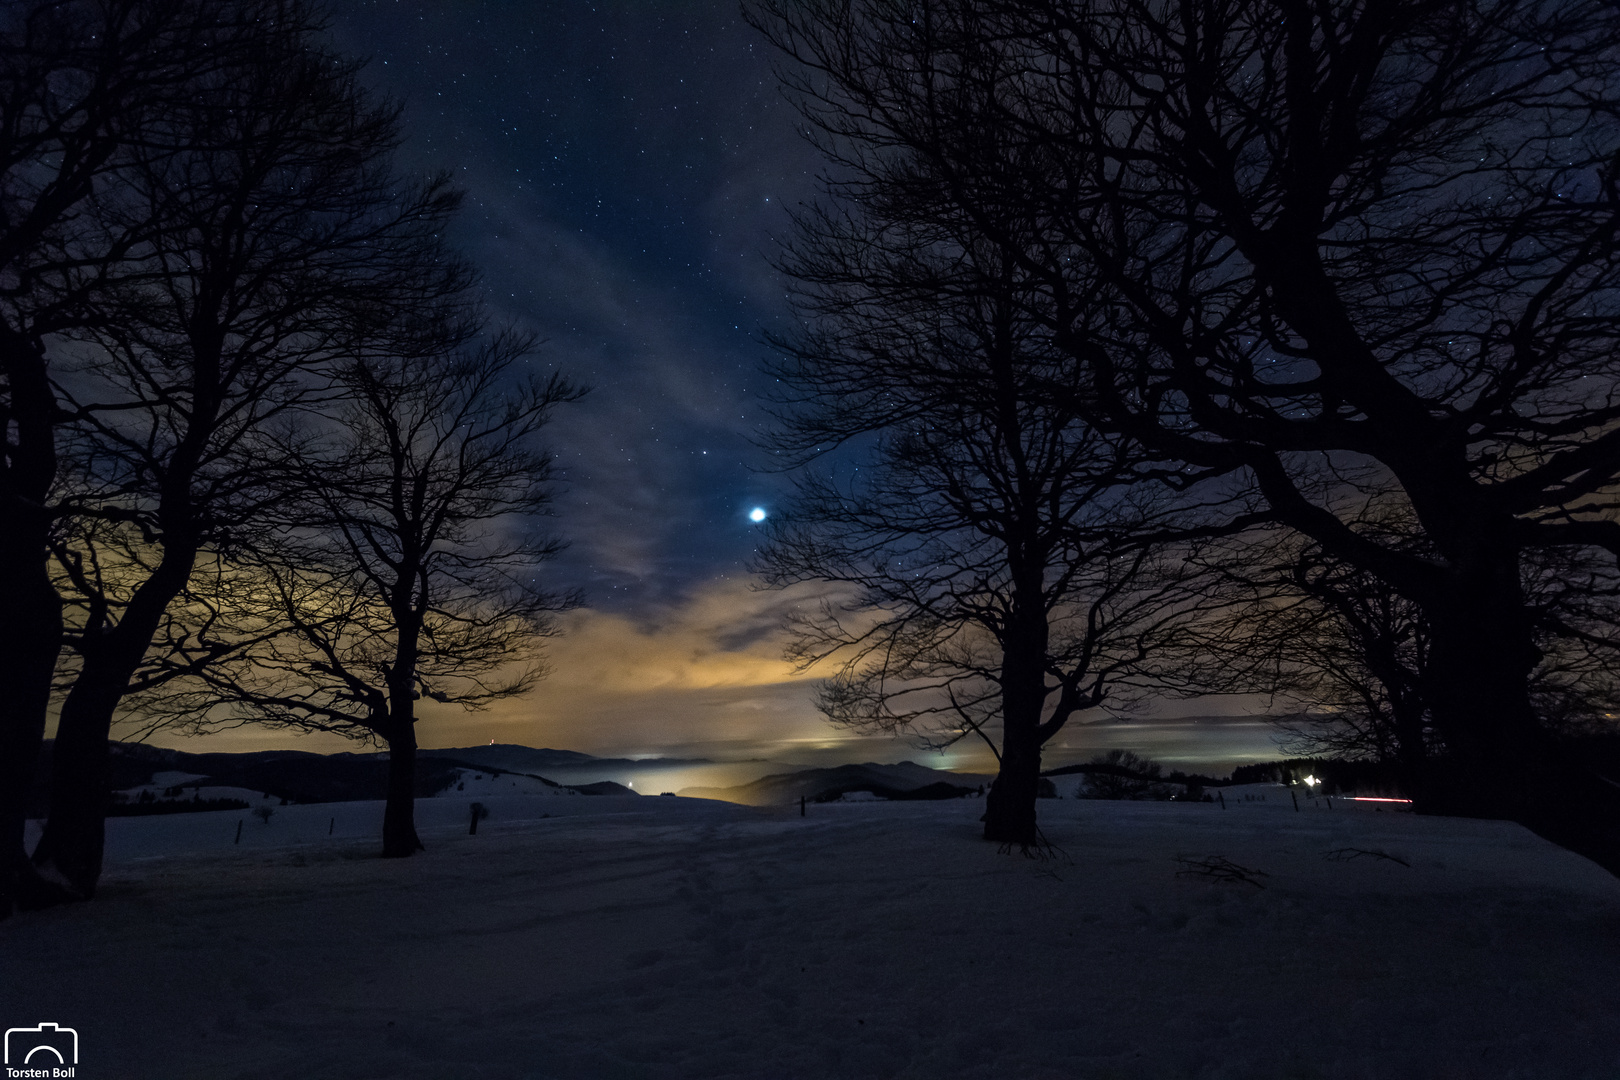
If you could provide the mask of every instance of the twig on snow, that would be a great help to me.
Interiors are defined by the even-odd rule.
[[[1176,861],[1183,868],[1177,871],[1176,877],[1204,877],[1219,881],[1249,884],[1261,889],[1267,886],[1259,879],[1269,877],[1266,872],[1241,866],[1219,854],[1205,857],[1177,856]]]
[[[1331,850],[1323,853],[1323,857],[1329,861],[1342,862],[1349,861],[1364,856],[1395,862],[1409,868],[1411,864],[1404,859],[1381,850],[1348,847]]]

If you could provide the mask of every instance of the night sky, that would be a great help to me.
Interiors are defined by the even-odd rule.
[[[537,360],[593,387],[588,400],[561,413],[551,432],[564,480],[553,525],[573,546],[551,569],[555,584],[583,588],[587,607],[568,616],[550,654],[554,672],[531,696],[476,715],[425,710],[419,737],[425,747],[501,741],[613,754],[676,754],[802,762],[912,757],[937,766],[988,766],[988,754],[975,747],[942,758],[890,740],[855,740],[827,725],[813,706],[810,682],[782,661],[781,615],[808,594],[760,593],[745,568],[760,534],[748,512],[773,507],[790,486],[750,441],[763,429],[763,334],[787,317],[783,282],[769,265],[776,241],[790,230],[787,209],[814,197],[819,155],[796,133],[796,115],[779,93],[771,49],[741,19],[736,0],[665,0],[658,2],[338,0],[334,33],[340,50],[370,60],[365,77],[405,105],[401,167],[407,174],[449,170],[468,196],[454,240],[478,266],[497,314],[538,331],[545,343]],[[1264,727],[1251,723],[1208,746],[1219,759],[1270,756]],[[215,738],[220,749],[288,745],[286,733],[246,730]],[[1137,735],[1077,732],[1071,748],[1146,744]],[[1182,731],[1166,759],[1202,760],[1208,738]],[[310,749],[349,749],[336,737],[313,736],[296,743]]]
[[[767,263],[773,239],[787,228],[781,205],[807,197],[817,159],[794,133],[793,116],[778,94],[768,51],[739,17],[734,0],[648,4],[379,2],[338,4],[338,40],[347,53],[371,57],[369,72],[380,88],[406,102],[407,170],[450,170],[468,195],[456,241],[484,272],[488,293],[501,314],[539,330],[546,343],[540,359],[595,387],[591,399],[559,419],[554,440],[567,466],[558,530],[575,542],[558,575],[587,589],[593,608],[645,614],[686,597],[704,582],[739,574],[756,538],[748,509],[770,504],[782,481],[758,474],[748,436],[759,425],[759,330],[783,315],[782,288]]]

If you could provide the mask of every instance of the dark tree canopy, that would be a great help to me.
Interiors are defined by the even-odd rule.
[[[891,165],[902,186],[934,192],[932,220],[968,224],[988,243],[1024,254],[1019,264],[1041,296],[1030,309],[1071,364],[1050,392],[1099,429],[1201,473],[1250,483],[1273,516],[1310,539],[1326,558],[1378,581],[1420,609],[1428,634],[1420,691],[1449,759],[1424,775],[1423,807],[1511,817],[1620,871],[1616,789],[1562,754],[1532,695],[1540,618],[1524,581],[1549,551],[1610,577],[1620,543],[1614,500],[1620,469],[1620,393],[1616,384],[1620,259],[1620,12],[1611,5],[1523,0],[1366,0],[1308,4],[1287,0],[933,0],[781,6],[775,35],[811,73],[801,80],[825,115]],[[1349,476],[1416,527],[1396,545],[1361,523],[1358,500],[1339,498]],[[1013,220],[1037,222],[1041,245],[1007,228]]]
[[[0,679],[9,689],[0,729],[5,873],[0,878],[0,917],[11,910],[15,887],[24,903],[43,903],[50,895],[22,855],[23,804],[43,733],[55,660],[62,644],[62,610],[47,564],[51,532],[78,510],[87,485],[66,477],[59,439],[79,418],[60,401],[56,366],[64,339],[111,326],[114,291],[163,233],[162,220],[106,213],[109,198],[146,163],[162,161],[191,148],[175,119],[194,113],[199,94],[251,61],[269,26],[294,37],[317,28],[320,20],[301,4],[272,2],[204,3],[140,0],[40,0],[7,5],[0,14],[0,434]]]
[[[443,246],[443,224],[458,200],[442,179],[406,183],[392,169],[398,110],[361,89],[356,66],[322,45],[323,16],[304,3],[243,0],[197,6],[207,19],[177,49],[195,60],[137,127],[109,132],[108,167],[96,174],[80,208],[63,222],[78,246],[103,253],[78,301],[76,320],[41,342],[56,463],[46,512],[57,575],[53,605],[59,617],[65,594],[73,656],[54,749],[51,815],[32,861],[78,896],[93,894],[101,863],[109,725],[159,633],[180,632],[176,606],[204,553],[230,548],[276,502],[283,467],[270,433],[290,411],[328,392],[338,362],[363,347],[387,348],[385,329],[466,288],[469,273]],[[422,324],[412,330],[423,341],[440,331]]]

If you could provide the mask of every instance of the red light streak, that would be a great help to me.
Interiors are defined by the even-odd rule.
[[[1413,800],[1398,798],[1368,797],[1342,797],[1349,801],[1368,801],[1410,804]]]

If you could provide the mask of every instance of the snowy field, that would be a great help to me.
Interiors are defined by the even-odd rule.
[[[95,903],[0,921],[0,1018],[7,1028],[51,1021],[79,1031],[82,1080],[161,1078],[761,1078],[1353,1078],[1357,1080],[1620,1077],[1620,881],[1508,824],[1424,818],[1339,804],[1294,812],[1285,797],[1247,803],[1229,793],[1229,806],[1043,801],[1043,827],[1067,857],[1044,863],[1002,853],[975,838],[982,802],[828,804],[790,813],[684,799],[488,797],[494,815],[466,836],[467,799],[420,803],[426,854],[406,861],[373,859],[378,803],[280,807],[267,825],[235,812],[112,820],[105,891]],[[1263,874],[1264,888],[1176,873],[1214,855]]]

